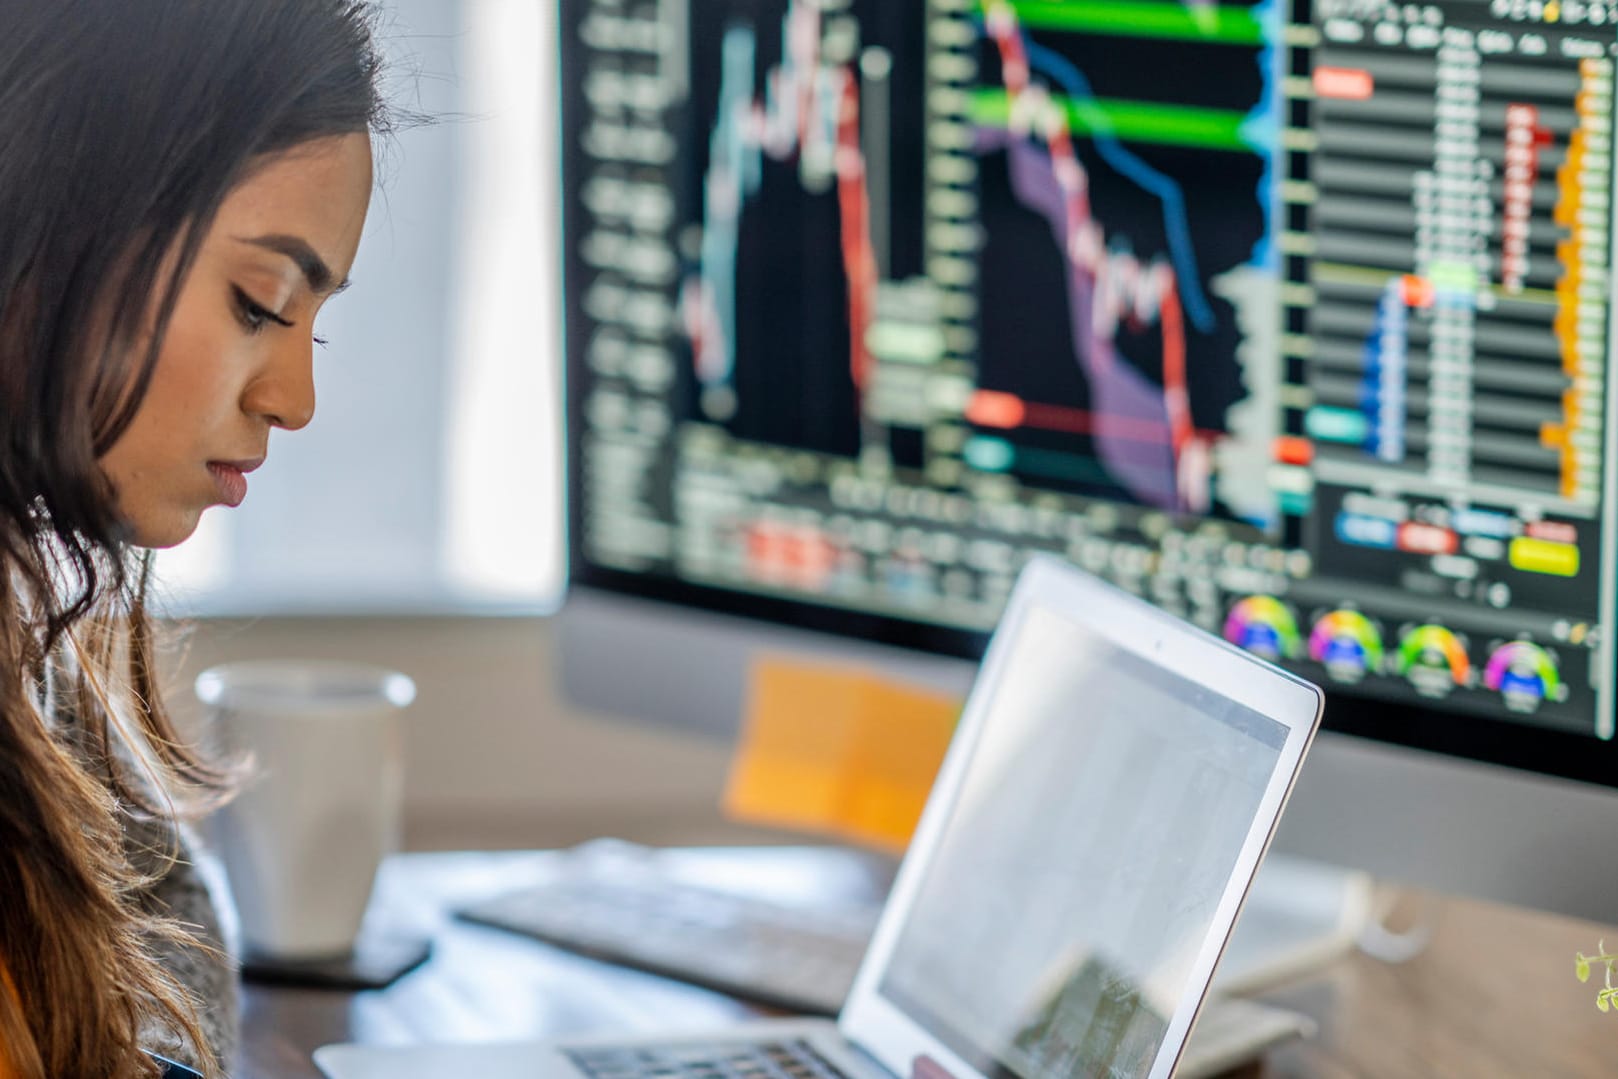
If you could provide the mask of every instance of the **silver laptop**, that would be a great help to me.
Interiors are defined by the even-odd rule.
[[[314,1058],[332,1079],[458,1075],[552,1079],[970,1079],[1167,1078],[1180,1062],[1220,956],[1320,719],[1320,690],[1055,559],[1040,558],[1023,571],[988,651],[946,759],[846,1005],[837,1020],[786,1020],[708,1031],[488,1047],[322,1048]]]

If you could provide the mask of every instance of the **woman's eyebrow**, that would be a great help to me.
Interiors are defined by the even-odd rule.
[[[318,295],[334,294],[347,288],[350,283],[347,279],[333,286],[333,273],[325,261],[317,254],[309,243],[300,237],[286,234],[269,234],[256,237],[237,237],[238,241],[260,247],[280,254],[292,260],[302,272],[313,292]]]

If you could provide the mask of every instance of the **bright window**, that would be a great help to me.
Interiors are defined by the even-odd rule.
[[[556,604],[563,582],[560,445],[559,204],[555,122],[555,5],[531,0],[388,0],[382,38],[393,63],[389,97],[433,121],[402,132],[378,160],[379,184],[349,290],[321,313],[318,332],[331,343],[316,359],[317,415],[309,429],[272,434],[269,463],[251,479],[250,497],[239,510],[209,510],[196,536],[159,560],[172,610],[192,614],[369,613],[545,609]]]

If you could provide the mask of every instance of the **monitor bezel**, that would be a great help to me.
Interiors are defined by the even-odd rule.
[[[1618,789],[1618,741],[1535,726],[1527,722],[1488,718],[1444,710],[1439,702],[1429,707],[1405,704],[1327,684],[1327,708],[1322,730],[1400,747],[1499,766],[1609,789]],[[852,639],[973,661],[981,660],[989,634],[786,598],[699,585],[667,577],[608,569],[585,561],[575,543],[572,547],[572,584],[683,607],[693,607]],[[570,513],[577,516],[581,509],[570,500]],[[574,516],[574,536],[580,522]]]

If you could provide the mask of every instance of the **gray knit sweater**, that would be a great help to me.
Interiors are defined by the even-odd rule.
[[[144,876],[158,875],[152,888],[140,897],[144,909],[154,915],[173,918],[185,924],[198,939],[214,951],[210,953],[196,948],[177,949],[163,942],[154,942],[167,969],[200,1002],[200,1030],[225,1068],[229,1069],[236,1046],[238,1030],[238,980],[234,962],[227,958],[218,915],[208,888],[194,862],[200,846],[188,829],[160,822],[127,819],[124,836],[131,863]],[[181,1063],[194,1064],[196,1058],[193,1047],[179,1043],[153,1026],[145,1047]],[[170,864],[168,857],[178,843],[179,859]]]
[[[196,864],[200,844],[190,829],[173,821],[126,813],[122,819],[124,847],[132,869],[152,884],[138,899],[143,910],[153,916],[177,920],[204,946],[179,948],[155,933],[149,942],[165,968],[197,1000],[200,1031],[228,1075],[236,1047],[239,1026],[237,969],[234,960],[228,956],[218,913],[209,889]],[[60,737],[83,750],[83,728],[54,687],[59,681],[48,672],[39,704]],[[154,1020],[147,1027],[143,1047],[185,1065],[196,1064],[195,1046],[183,1043]],[[119,743],[114,748],[115,762],[97,762],[86,752],[86,763],[97,772],[104,766],[120,768],[128,781],[139,784],[151,773],[135,764],[135,750]]]

